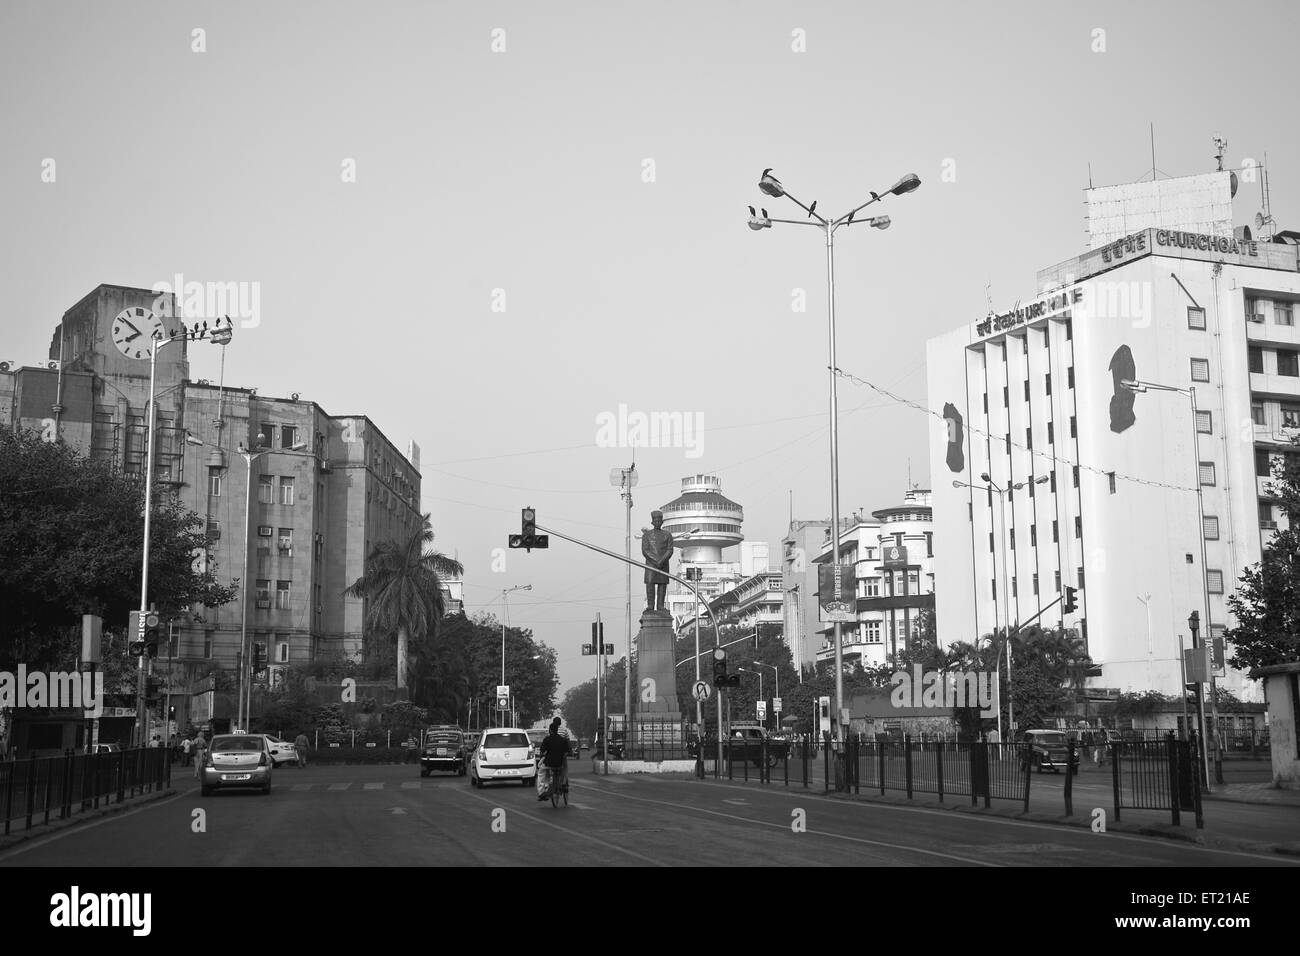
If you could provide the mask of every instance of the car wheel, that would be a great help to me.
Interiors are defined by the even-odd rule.
[[[210,796],[212,792],[212,788],[207,785],[201,785],[201,794],[204,798]]]
[[[521,778],[521,783],[524,787],[528,787],[531,782],[529,778]]]
[[[420,772],[420,776],[423,778],[427,778],[429,775],[428,771],[422,769]]]

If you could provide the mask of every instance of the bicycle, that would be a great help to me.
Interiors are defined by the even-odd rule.
[[[562,797],[565,806],[568,806],[568,797],[569,787],[566,768],[543,768],[548,776],[548,794],[554,807],[558,807]],[[564,782],[557,786],[555,781],[558,772],[564,773]]]

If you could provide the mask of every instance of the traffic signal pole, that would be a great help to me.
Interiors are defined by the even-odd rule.
[[[150,376],[145,473],[145,488],[141,591],[139,608],[142,619],[150,610],[148,599],[151,511],[154,453],[156,364],[157,352],[165,341],[154,337],[150,344]],[[145,689],[146,671],[145,656],[141,655],[138,663],[137,686],[137,746],[147,745]]]

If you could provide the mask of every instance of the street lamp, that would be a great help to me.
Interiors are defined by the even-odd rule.
[[[506,656],[506,633],[508,614],[508,594],[518,590],[523,590],[530,591],[533,585],[528,585],[516,586],[502,590],[502,597],[505,608],[502,625],[502,645],[501,668],[501,685],[506,686],[505,674]]]
[[[758,184],[761,192],[775,198],[787,197],[808,214],[805,220],[772,219],[765,213],[758,227],[751,207],[750,227],[756,229],[769,228],[773,222],[817,227],[824,232],[827,258],[830,448],[832,531],[832,565],[838,568],[841,550],[841,533],[839,512],[838,420],[835,300],[834,293],[834,234],[839,228],[863,222],[881,230],[891,225],[887,216],[855,221],[855,216],[862,210],[888,195],[903,195],[919,188],[920,178],[914,173],[906,174],[882,194],[870,191],[871,199],[836,219],[827,219],[816,212],[816,200],[808,207],[790,194],[769,168],[764,170]],[[843,638],[842,623],[837,620],[834,624],[835,678],[835,725],[837,729],[837,740],[843,740],[844,730],[839,719],[844,700],[843,675]]]
[[[1204,509],[1202,485],[1200,480],[1199,435],[1197,428],[1198,411],[1195,386],[1184,388],[1136,380],[1121,380],[1121,386],[1136,393],[1144,393],[1150,390],[1176,393],[1187,396],[1191,413],[1193,465],[1193,484],[1196,494],[1198,525],[1198,536],[1200,544],[1201,568],[1200,576],[1207,636],[1209,632],[1211,618],[1206,557]],[[1214,679],[1212,669],[1210,674],[1212,717],[1216,729],[1218,721]],[[1216,765],[1219,761],[1218,736],[1215,732],[1213,741]],[[1192,632],[1193,647],[1197,647],[1196,627],[1189,622]]]
[[[779,684],[779,670],[777,666],[760,662],[755,660],[751,662],[756,666],[763,667],[770,667],[773,669],[775,677],[775,691],[774,695],[778,700],[780,697]]]

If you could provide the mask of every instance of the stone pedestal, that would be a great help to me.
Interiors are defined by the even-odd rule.
[[[681,709],[677,693],[675,647],[675,634],[672,615],[666,610],[645,610],[640,619],[641,628],[637,638],[636,685],[633,689],[633,710],[637,718],[681,721]]]

